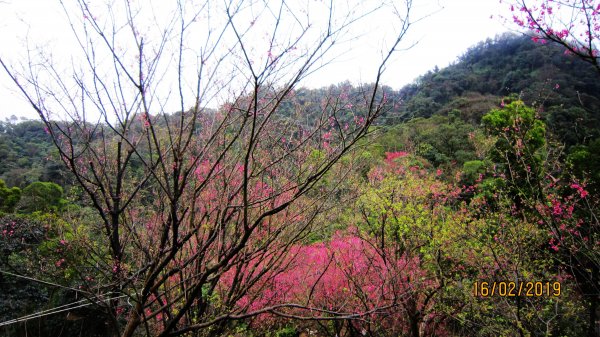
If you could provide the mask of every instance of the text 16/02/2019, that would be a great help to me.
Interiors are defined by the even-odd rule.
[[[473,286],[474,296],[479,297],[489,297],[493,296],[506,297],[514,297],[518,296],[533,297],[551,296],[556,297],[560,296],[561,292],[561,286],[560,282],[475,282]]]

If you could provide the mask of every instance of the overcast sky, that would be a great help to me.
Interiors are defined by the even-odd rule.
[[[411,49],[397,53],[389,66],[383,83],[397,89],[437,66],[442,68],[453,62],[471,46],[487,38],[491,38],[513,27],[504,27],[499,16],[508,10],[497,0],[413,0],[413,19],[425,17],[412,26],[404,42],[404,48],[414,44]],[[14,60],[15,53],[23,48],[23,32],[29,27],[29,40],[48,41],[44,48],[59,54],[70,47],[61,45],[63,35],[70,34],[65,23],[65,16],[53,0],[1,0],[0,6],[0,55],[5,59]],[[354,83],[365,82],[372,82],[373,70],[367,65],[376,64],[376,55],[372,51],[382,48],[374,36],[381,33],[376,23],[371,22],[365,28],[367,38],[352,44],[350,50],[317,75],[307,78],[303,85],[314,88],[349,80]],[[0,73],[0,121],[13,115],[35,118],[35,113],[26,103],[2,69]]]

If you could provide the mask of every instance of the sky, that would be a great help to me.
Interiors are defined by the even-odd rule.
[[[436,67],[442,68],[452,63],[472,45],[515,28],[503,26],[500,16],[508,10],[499,0],[413,0],[412,19],[414,21],[400,47],[406,49],[396,53],[389,63],[382,83],[397,89],[413,81],[419,76]],[[44,0],[0,0],[0,57],[14,64],[23,59],[26,42],[40,46],[44,52],[52,54],[56,62],[69,64],[70,48],[74,48],[73,44],[66,44],[69,39],[63,38],[72,34],[66,21],[65,15],[57,5],[58,1]],[[304,81],[301,86],[313,88],[339,83],[347,80],[353,83],[368,83],[373,81],[374,68],[381,56],[381,52],[372,52],[383,50],[385,38],[389,29],[382,25],[387,19],[382,15],[361,23],[361,38],[346,44],[332,63]],[[0,69],[0,120],[4,120],[12,115],[33,119],[37,116],[2,69]]]

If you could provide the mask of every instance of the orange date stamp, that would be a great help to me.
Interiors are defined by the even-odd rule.
[[[473,285],[473,293],[475,297],[522,297],[559,297],[561,294],[561,282],[475,282]]]

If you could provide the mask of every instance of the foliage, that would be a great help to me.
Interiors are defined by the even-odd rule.
[[[131,34],[137,56],[113,47],[120,33],[104,26],[85,2],[80,2],[84,25],[87,52],[102,53],[116,63],[116,91],[136,93],[133,98],[100,89],[105,79],[85,77],[75,70],[76,85],[87,85],[88,94],[65,93],[39,100],[29,95],[43,122],[0,123],[0,177],[0,212],[1,238],[0,268],[39,282],[0,273],[3,291],[0,295],[0,321],[81,300],[82,295],[90,306],[69,310],[69,317],[54,315],[3,328],[6,335],[175,336],[294,336],[304,332],[330,336],[571,336],[592,335],[600,305],[600,226],[598,218],[600,172],[599,85],[588,66],[576,59],[556,54],[556,46],[535,44],[525,37],[501,36],[472,47],[454,65],[428,73],[399,91],[376,84],[354,87],[348,82],[319,89],[300,88],[297,80],[310,73],[312,56],[328,50],[317,43],[313,54],[299,54],[293,43],[278,51],[274,43],[266,56],[244,46],[254,45],[252,25],[241,35],[238,12],[231,7],[225,27],[238,41],[218,59],[203,53],[196,93],[180,90],[180,112],[151,113],[150,102],[161,102],[157,63],[173,64],[141,34]],[[475,284],[511,282],[561,282],[561,296],[474,296]],[[69,121],[53,121],[50,101],[60,104],[64,98],[98,107],[105,123],[92,124],[74,108]],[[241,89],[216,80],[204,61],[219,69],[224,59],[235,63],[233,76],[248,86]],[[26,94],[54,85],[35,81],[14,81]],[[208,103],[216,91],[231,93],[215,110]],[[163,43],[187,36],[186,24],[181,31],[167,31]],[[187,42],[176,46],[183,60],[190,58]],[[183,11],[175,11],[174,21],[195,22]],[[99,64],[88,62],[92,74],[110,73]],[[65,208],[63,187],[76,202]],[[127,2],[125,7],[139,14],[144,10]],[[61,78],[55,84],[60,91],[69,80]],[[139,24],[134,14],[123,27]],[[42,72],[50,69],[32,62],[32,67]],[[51,160],[59,157],[66,169]],[[208,40],[215,48],[223,41]],[[289,83],[280,79],[294,73]],[[276,27],[272,39],[281,38]]]
[[[545,148],[546,142],[546,124],[540,120],[534,109],[526,106],[520,99],[507,103],[500,109],[493,109],[481,119],[488,133],[498,138],[495,147],[491,152],[491,159],[501,166],[500,171],[511,182],[515,198],[522,200],[531,197],[538,198],[540,193],[539,184],[545,173],[543,163],[547,152]]]
[[[574,175],[581,181],[587,181],[587,188],[591,194],[598,195],[600,192],[600,138],[597,139],[593,140],[587,145],[579,145],[572,148],[567,158],[567,162],[571,167]]]
[[[68,180],[66,178],[66,171],[62,166],[58,166],[59,162],[54,156],[51,139],[45,131],[43,123],[39,121],[22,121],[18,123],[12,123],[0,122],[0,179],[4,180],[8,186],[23,188],[29,184],[36,181],[50,181],[64,186]]]
[[[496,202],[495,209],[507,209],[504,213],[519,215],[522,220],[536,225],[537,229],[546,232],[541,237],[543,241],[536,245],[543,250],[543,254],[532,252],[530,256],[548,256],[553,262],[541,269],[569,280],[583,300],[573,302],[574,306],[580,308],[587,307],[588,320],[584,326],[590,336],[594,335],[596,315],[599,304],[600,289],[597,284],[600,256],[595,245],[589,245],[590,240],[597,240],[595,236],[600,227],[596,217],[598,200],[588,197],[589,193],[579,181],[574,180],[560,156],[561,150],[546,138],[544,123],[537,119],[534,110],[526,106],[520,101],[514,101],[507,104],[501,109],[492,110],[483,120],[489,131],[498,137],[497,147],[491,157],[497,166],[488,174],[500,175],[507,180],[506,189],[497,190],[494,195],[496,200],[500,197],[509,198],[508,208]]]
[[[595,138],[600,127],[599,120],[600,102],[597,97],[600,90],[596,72],[586,63],[578,59],[563,54],[561,48],[552,44],[537,45],[527,37],[518,36],[507,34],[483,41],[469,49],[454,64],[435,72],[429,72],[419,78],[416,82],[401,89],[395,95],[402,98],[403,102],[396,113],[408,117],[427,117],[438,114],[447,115],[456,113],[462,119],[474,124],[479,124],[481,117],[500,103],[501,97],[517,93],[526,104],[540,107],[541,116],[558,138],[569,146],[584,142],[590,137]]]
[[[378,139],[378,143],[382,146],[384,151],[404,151],[413,152],[426,159],[435,167],[448,168],[452,166],[461,165],[466,161],[476,159],[476,150],[473,143],[465,140],[475,133],[475,127],[457,118],[453,118],[436,115],[429,118],[416,118],[402,124],[389,128],[383,136]]]
[[[8,188],[3,180],[0,179],[0,211],[9,213],[14,211],[15,207],[21,198],[21,190],[17,187]]]
[[[99,313],[85,307],[73,308],[73,310],[63,311],[63,315],[51,313],[54,308],[66,308],[62,305],[74,307],[73,302],[81,304],[81,295],[88,295],[77,290],[79,278],[77,277],[78,259],[84,252],[78,246],[74,236],[68,230],[69,226],[55,215],[38,213],[25,215],[17,214],[7,214],[0,216],[0,282],[4,290],[0,293],[0,321],[5,322],[36,313],[42,313],[37,317],[30,317],[20,322],[0,327],[0,333],[9,336],[37,336],[62,335],[75,336],[82,334],[93,336],[106,336],[104,326],[98,323]]]
[[[146,22],[157,17],[152,5],[123,1],[92,5],[85,1],[61,4],[73,31],[71,42],[81,50],[66,64],[47,62],[48,50],[28,54],[27,62],[13,62],[0,57],[2,68],[38,114],[58,154],[80,190],[84,204],[97,212],[85,231],[95,234],[81,242],[71,259],[56,261],[67,277],[82,276],[92,269],[93,284],[95,293],[115,295],[109,299],[91,298],[111,334],[126,337],[141,335],[169,336],[222,333],[235,321],[275,310],[248,305],[235,305],[259,284],[285,268],[286,258],[295,255],[291,249],[302,243],[328,205],[324,200],[337,198],[338,188],[351,166],[353,151],[386,108],[388,97],[380,82],[388,61],[398,48],[410,24],[411,0],[402,4],[372,4],[336,5],[309,1],[304,3],[232,1],[218,4],[181,1],[166,6],[165,21],[148,27]],[[306,93],[298,90],[302,80],[328,63],[334,45],[351,39],[356,25],[373,12],[393,12],[396,34],[390,38],[372,83],[350,93],[347,87],[331,87],[319,101],[305,101]],[[27,212],[61,209],[62,190],[55,185],[36,182],[24,189],[20,208]],[[305,14],[308,9],[329,12],[324,21]],[[283,302],[279,306],[292,307],[300,304]]]
[[[21,196],[21,199],[17,207],[20,213],[30,213],[38,211],[44,212],[57,211],[61,209],[66,202],[63,198],[63,190],[61,186],[51,182],[33,182],[23,189]]]

